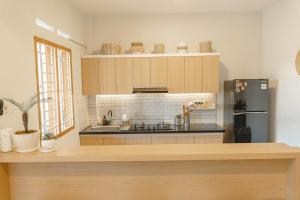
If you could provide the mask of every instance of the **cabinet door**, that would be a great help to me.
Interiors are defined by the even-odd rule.
[[[116,94],[116,65],[115,58],[100,58],[99,61],[99,76],[100,90],[100,94]]]
[[[156,136],[152,136],[152,144],[177,144],[178,142],[178,140],[177,136],[168,136],[162,135],[158,135]]]
[[[98,62],[98,58],[82,58],[81,60],[81,64],[82,82],[82,94],[85,95],[96,95],[100,93],[99,81],[99,77],[98,75],[99,71]]]
[[[168,61],[166,57],[154,57],[152,58],[151,59],[151,87],[167,87],[168,83]]]
[[[223,133],[209,133],[207,134],[201,134],[198,136],[194,136],[194,143],[197,144],[219,144],[223,143]]]
[[[198,56],[194,56],[196,57],[185,57],[185,93],[201,93],[203,88],[203,69],[202,64],[203,66],[203,61],[202,57]]]
[[[220,62],[219,60],[219,56],[204,56],[203,59],[203,92],[210,93],[218,93],[219,91],[219,66]]]
[[[133,58],[133,87],[136,88],[149,88],[150,86],[150,58]]]
[[[132,58],[116,58],[116,80],[117,90],[117,94],[132,94],[133,87],[132,80]]]
[[[184,72],[185,74],[184,65],[185,65],[184,61],[184,57],[168,57],[168,87],[169,93],[184,93]]]
[[[178,136],[178,144],[193,144],[194,142],[194,137],[192,136]]]
[[[133,135],[129,135],[131,136],[126,136],[126,145],[131,145],[146,144],[151,144],[151,136],[145,135],[138,135],[140,136]]]
[[[103,138],[99,136],[80,136],[80,145],[83,146],[98,145],[103,145]]]
[[[125,137],[123,136],[107,136],[103,137],[103,145],[125,145]]]

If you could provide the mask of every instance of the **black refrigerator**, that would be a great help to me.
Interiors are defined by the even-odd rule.
[[[269,122],[269,79],[236,79],[231,81],[225,81],[224,88],[224,127],[229,135],[231,142],[242,143],[264,143],[269,142],[268,122]]]

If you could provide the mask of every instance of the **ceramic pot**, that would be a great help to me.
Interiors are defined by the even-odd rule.
[[[41,145],[41,147],[47,150],[51,150],[56,148],[56,140],[54,139],[50,140],[42,140]]]
[[[40,145],[40,132],[38,131],[34,131],[36,132],[25,134],[18,134],[14,133],[13,136],[14,150],[20,153],[26,153],[35,151],[39,149]]]

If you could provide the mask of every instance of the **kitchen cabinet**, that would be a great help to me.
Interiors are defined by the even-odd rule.
[[[99,81],[99,77],[98,75],[99,73],[98,58],[84,58],[81,60],[81,64],[82,82],[82,94],[85,95],[96,95],[100,93]]]
[[[150,86],[150,58],[133,58],[132,64],[133,70],[133,87],[136,88],[149,88]]]
[[[116,94],[116,63],[115,58],[100,58],[99,61],[99,80],[100,90],[100,94]]]
[[[178,136],[178,144],[194,144],[194,137],[192,136]]]
[[[185,93],[201,93],[203,90],[203,57],[195,56],[191,57],[185,57]]]
[[[220,65],[219,56],[204,56],[203,59],[203,92],[206,93],[218,93],[219,91],[219,75],[220,71],[219,66]]]
[[[132,58],[122,57],[120,58],[116,58],[116,80],[117,94],[132,94],[133,87],[132,76]]]
[[[111,136],[104,136],[103,139],[103,145],[125,145],[126,143],[126,141],[125,136],[118,136],[113,135]]]
[[[207,134],[203,134],[196,136],[194,136],[194,143],[197,144],[210,144],[214,143],[218,144],[219,143],[223,143],[223,137],[224,137],[223,133],[211,133]]]
[[[167,135],[155,135],[157,136],[152,136],[152,144],[177,144],[178,142],[178,140],[177,136]]]
[[[184,93],[185,87],[184,72],[185,74],[185,66],[184,57],[168,57],[168,87],[169,93]]]
[[[179,54],[168,56],[168,54],[160,55],[149,54],[137,55],[128,55],[90,56],[82,59],[82,87],[83,95],[114,94],[132,94],[133,88],[167,87],[170,94],[183,93],[219,93],[219,76],[220,71],[219,66],[219,54],[215,53],[210,54],[212,55],[195,53],[193,54]]]
[[[127,135],[126,138],[126,145],[131,145],[146,144],[150,144],[152,143],[151,138],[151,136],[147,135]]]
[[[101,145],[103,145],[103,138],[97,135],[93,136],[88,135],[86,136],[80,136],[80,145],[83,146]]]
[[[80,144],[84,146],[87,145],[127,145],[150,144],[207,144],[216,143],[220,144],[223,143],[223,139],[224,135],[223,133],[195,133],[173,134],[162,134],[156,133],[158,134],[144,134],[140,135],[132,134],[110,135],[111,134],[101,135],[86,135],[80,136]]]
[[[150,74],[151,82],[150,80],[152,89],[153,88],[156,87],[167,87],[168,85],[168,61],[167,57],[155,57],[151,58],[151,76]]]

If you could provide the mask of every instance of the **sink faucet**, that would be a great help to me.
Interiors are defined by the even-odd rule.
[[[111,125],[112,119],[113,113],[112,115],[112,110],[108,110],[107,117],[108,115],[107,120],[109,125]]]

